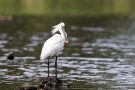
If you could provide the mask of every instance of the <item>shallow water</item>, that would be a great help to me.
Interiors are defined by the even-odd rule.
[[[121,26],[121,23],[117,23],[113,24],[116,20],[102,21],[98,22],[89,20],[88,19],[82,20],[82,18],[72,19],[64,19],[67,25],[66,29],[70,43],[66,45],[64,50],[62,54],[58,57],[58,77],[64,80],[72,82],[71,88],[77,90],[135,90],[135,60],[134,62],[135,55],[135,38],[134,33],[135,35],[134,28],[135,24],[133,23],[126,29]],[[0,26],[0,54],[1,52],[0,59],[0,89],[5,90],[13,89],[19,85],[27,81],[36,82],[39,77],[47,76],[47,63],[41,63],[39,59],[40,54],[42,46],[45,40],[50,37],[50,32],[51,26],[56,24],[63,19],[54,18],[50,20],[46,18],[27,18],[17,17],[10,21],[2,22]],[[9,51],[13,51],[15,54],[15,61],[6,60],[6,56],[4,54]],[[50,72],[54,76],[54,62],[52,57]]]

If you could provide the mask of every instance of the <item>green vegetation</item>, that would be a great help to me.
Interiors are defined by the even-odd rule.
[[[43,15],[54,16],[58,15],[71,16],[91,16],[108,15],[119,15],[123,14],[124,15],[133,15],[135,11],[134,12],[135,7],[134,6],[135,0],[0,0],[0,15]]]

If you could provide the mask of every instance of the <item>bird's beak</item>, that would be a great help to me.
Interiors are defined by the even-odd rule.
[[[53,30],[51,32],[52,35],[54,35]]]
[[[51,32],[51,33],[53,36],[56,32],[57,31],[56,28],[53,28]]]

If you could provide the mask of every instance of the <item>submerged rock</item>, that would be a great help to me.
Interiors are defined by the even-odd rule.
[[[57,78],[53,77],[43,77],[45,78],[40,78],[38,88],[37,86],[37,90],[44,90],[53,89],[57,89],[60,88],[58,89],[63,88],[68,88],[70,85],[70,83],[68,83]]]
[[[20,90],[59,90],[57,89],[62,90],[64,89],[64,90],[69,88],[71,84],[71,83],[66,82],[54,77],[43,77],[41,78],[40,78],[37,85],[32,85],[31,83],[27,83],[27,82],[22,85],[19,89]]]
[[[37,90],[37,87],[32,85],[33,84],[27,82],[23,84],[19,89],[20,90]]]
[[[14,53],[11,51],[5,54],[7,56],[7,60],[14,60]]]

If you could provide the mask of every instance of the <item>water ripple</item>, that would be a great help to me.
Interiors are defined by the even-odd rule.
[[[59,56],[58,59],[58,77],[64,80],[69,80],[76,83],[79,83],[78,87],[79,86],[87,85],[90,86],[97,88],[104,88],[100,90],[103,90],[108,88],[110,88],[106,90],[119,90],[117,89],[124,90],[134,90],[135,86],[135,59],[134,61],[135,55],[135,37],[134,35],[130,35],[120,34],[113,29],[111,30],[107,28],[96,26],[98,27],[88,26],[74,26],[72,24],[68,32],[70,42],[69,45],[65,46],[64,53]],[[42,63],[39,59],[40,54],[42,46],[45,40],[49,37],[50,37],[49,33],[47,31],[41,32],[43,31],[36,31],[30,32],[26,30],[26,32],[24,32],[20,30],[19,30],[13,34],[2,32],[0,34],[0,54],[1,52],[0,59],[0,84],[12,84],[19,83],[19,81],[28,81],[33,80],[40,77],[47,76],[47,65],[46,61]],[[4,54],[9,51],[13,51],[15,54],[15,60],[11,61],[6,59],[8,58],[4,55]],[[50,62],[50,74],[54,76],[55,74],[54,62],[53,57]]]

